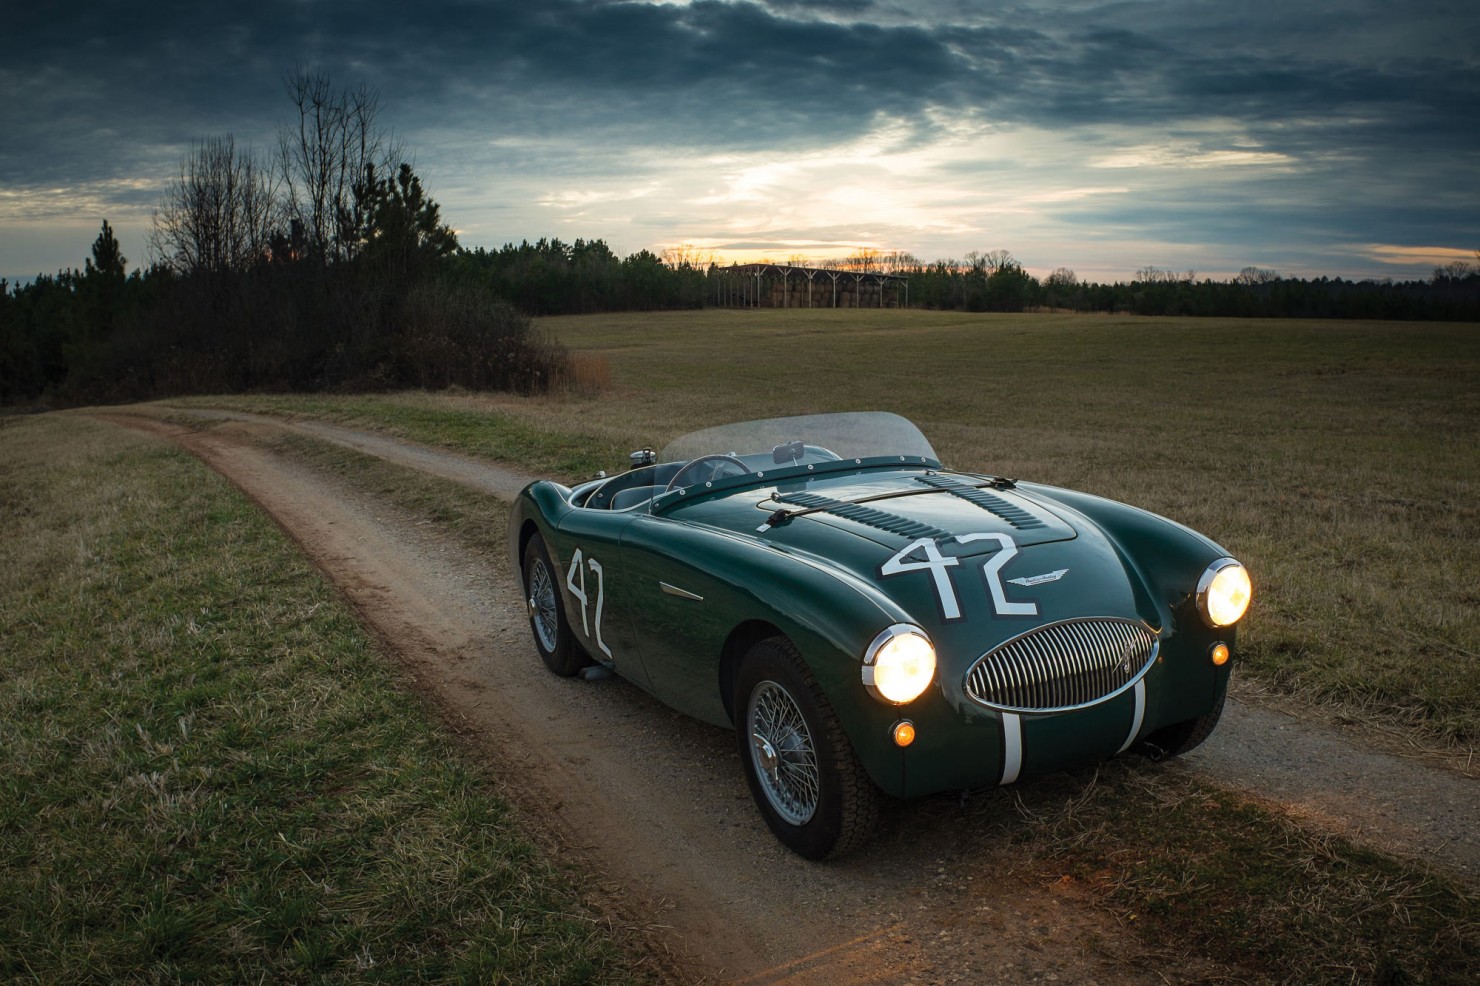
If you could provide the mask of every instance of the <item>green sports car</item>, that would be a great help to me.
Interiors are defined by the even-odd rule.
[[[707,429],[680,438],[659,453],[634,452],[628,470],[571,487],[539,480],[522,491],[511,514],[510,549],[523,583],[535,645],[548,668],[559,675],[614,671],[683,713],[737,730],[741,764],[763,819],[786,846],[812,859],[842,855],[868,840],[884,794],[903,798],[996,785],[1138,749],[1158,757],[1179,754],[1207,738],[1223,708],[1236,626],[1252,592],[1247,571],[1217,544],[1179,524],[1130,506],[1078,492],[944,468],[918,427],[894,414],[869,412],[779,418]]]

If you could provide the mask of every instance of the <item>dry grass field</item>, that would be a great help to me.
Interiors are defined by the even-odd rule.
[[[340,597],[269,518],[205,464],[166,445],[74,415],[0,419],[0,714],[0,982],[363,982],[368,980],[626,984],[642,980],[561,869],[538,849],[496,794],[487,769],[414,697]]]
[[[0,629],[13,693],[0,709],[19,768],[0,779],[0,832],[12,878],[0,887],[0,970],[49,978],[107,977],[146,967],[166,978],[229,978],[262,968],[283,979],[363,978],[362,949],[389,978],[513,977],[522,982],[622,981],[635,973],[490,798],[487,779],[403,694],[345,608],[266,518],[198,463],[71,415],[1,421]],[[573,349],[588,385],[537,398],[471,393],[211,397],[181,403],[340,420],[569,480],[624,464],[627,450],[729,419],[838,409],[884,408],[914,417],[949,464],[1090,490],[1166,513],[1214,536],[1252,567],[1260,595],[1242,635],[1242,676],[1389,728],[1462,764],[1480,732],[1475,569],[1479,326],[972,315],[919,312],[704,312],[547,319],[541,325]],[[1164,954],[1212,956],[1274,982],[1468,982],[1478,943],[1475,893],[1421,862],[1394,859],[1308,826],[1275,807],[1133,760],[924,811],[968,813],[976,858],[1004,851],[1024,881],[1074,885]],[[504,514],[478,493],[319,442],[292,440],[276,450],[339,474],[478,553],[496,550]],[[414,826],[426,837],[383,853],[379,834]],[[483,891],[495,883],[532,912],[498,910]],[[466,883],[447,867],[469,861],[492,875]],[[248,800],[263,806],[247,816],[227,809]]]
[[[1240,640],[1245,669],[1258,681],[1313,701],[1336,703],[1342,714],[1399,724],[1414,737],[1465,756],[1480,737],[1480,558],[1476,496],[1480,489],[1480,325],[1454,324],[967,314],[914,311],[707,311],[552,318],[539,323],[611,382],[599,393],[575,390],[544,397],[406,394],[372,398],[266,397],[210,401],[249,409],[309,413],[371,425],[567,478],[622,465],[626,451],[711,424],[752,417],[862,408],[893,410],[917,421],[949,465],[1088,490],[1162,513],[1213,536],[1249,565],[1256,579],[1257,601]]]

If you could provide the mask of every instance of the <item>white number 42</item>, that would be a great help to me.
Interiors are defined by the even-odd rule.
[[[880,574],[885,577],[917,571],[929,571],[932,576],[944,619],[948,621],[961,619],[960,605],[948,569],[959,565],[959,559],[942,555],[936,539],[920,538],[903,548],[881,566]],[[1000,575],[1002,569],[1019,551],[1010,536],[997,533],[975,533],[955,536],[952,540],[964,544],[981,541],[996,541],[1001,549],[986,560],[981,571],[989,592],[995,613],[1000,616],[1037,616],[1039,611],[1035,602],[1015,602],[1007,600]],[[924,560],[909,560],[916,552],[924,554]]]
[[[584,558],[582,549],[576,548],[567,575],[567,586],[573,595],[580,603],[583,633],[588,639],[592,639],[592,620],[588,620],[587,611],[590,601],[586,587],[586,568],[596,577],[596,597],[594,615],[594,642],[608,658],[613,654],[602,638],[601,630],[604,602],[604,573],[602,565],[594,558]]]

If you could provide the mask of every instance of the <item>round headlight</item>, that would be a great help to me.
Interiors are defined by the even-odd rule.
[[[1252,592],[1251,580],[1246,569],[1233,558],[1223,558],[1215,562],[1206,569],[1199,581],[1197,593],[1198,606],[1203,617],[1212,627],[1223,627],[1231,625],[1243,617],[1250,603]]]
[[[895,704],[905,704],[917,698],[933,680],[936,664],[935,648],[921,628],[906,624],[896,624],[881,632],[869,647],[862,670],[862,681],[876,698]]]

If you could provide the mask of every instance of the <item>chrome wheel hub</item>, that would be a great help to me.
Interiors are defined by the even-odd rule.
[[[753,734],[752,737],[758,766],[775,781],[779,764],[779,757],[776,750],[765,737]]]

